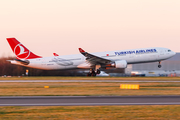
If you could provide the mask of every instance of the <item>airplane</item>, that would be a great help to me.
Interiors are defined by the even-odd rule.
[[[13,64],[39,69],[46,70],[53,70],[74,69],[88,69],[91,71],[86,75],[89,76],[95,76],[100,73],[100,69],[109,69],[114,68],[125,69],[129,63],[130,64],[144,63],[153,62],[159,62],[158,66],[160,69],[161,65],[161,61],[169,58],[175,55],[176,53],[167,48],[158,47],[144,48],[137,49],[121,50],[102,52],[92,53],[92,54],[85,51],[81,48],[79,48],[79,52],[82,54],[66,55],[60,56],[55,54],[51,57],[43,57],[35,54],[28,49],[15,38],[7,38],[7,40],[12,50],[16,56],[16,60],[7,60],[10,61],[12,65]]]

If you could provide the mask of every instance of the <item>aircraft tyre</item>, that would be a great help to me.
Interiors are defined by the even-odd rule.
[[[93,70],[92,70],[86,75],[89,76],[96,76],[96,72]]]
[[[161,68],[161,65],[158,65],[159,68]]]
[[[96,73],[92,74],[93,77],[97,76],[96,75]]]
[[[88,73],[87,76],[91,76],[91,73]]]
[[[98,68],[96,74],[100,74],[101,72]]]
[[[96,76],[96,73],[88,73],[87,76]]]
[[[96,76],[96,74],[94,70],[93,69],[91,76]]]

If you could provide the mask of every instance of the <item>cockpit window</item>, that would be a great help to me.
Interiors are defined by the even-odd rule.
[[[168,52],[171,52],[171,50],[168,50]]]

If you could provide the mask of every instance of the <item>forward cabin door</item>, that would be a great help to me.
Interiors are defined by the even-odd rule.
[[[160,48],[158,55],[157,56],[157,60],[163,58],[164,55],[164,51],[161,49]]]
[[[129,54],[129,61],[127,62],[133,63],[135,60],[135,54]]]

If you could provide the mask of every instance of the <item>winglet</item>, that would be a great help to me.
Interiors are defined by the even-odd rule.
[[[79,48],[80,53],[84,53],[85,51],[81,48]]]
[[[53,53],[54,56],[60,56],[56,53]]]

